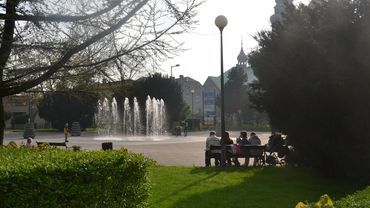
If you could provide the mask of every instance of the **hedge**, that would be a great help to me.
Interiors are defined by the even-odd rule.
[[[148,189],[149,186],[147,176],[148,172],[148,168],[152,162],[143,156],[138,154],[128,153],[125,149],[114,151],[71,151],[52,148],[44,150],[21,148],[17,149],[13,148],[0,148],[0,207],[4,208],[11,207],[20,207],[24,208],[31,207],[105,207],[113,208],[118,207],[147,207]]]

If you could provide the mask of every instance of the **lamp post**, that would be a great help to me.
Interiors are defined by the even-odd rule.
[[[221,58],[220,56],[221,62],[221,137],[223,140],[225,132],[225,127],[224,108],[224,79],[223,60],[223,30],[227,24],[227,19],[225,16],[221,15],[220,15],[216,17],[215,22],[216,26],[219,28],[220,32],[220,38],[221,54]],[[226,166],[226,147],[224,143],[222,144],[221,157],[221,166]]]
[[[179,67],[180,65],[181,64],[178,64],[171,66],[171,72],[170,77],[172,77],[172,69],[175,67]]]
[[[193,131],[194,129],[194,99],[193,101],[194,93],[196,91],[192,90],[191,89],[191,93],[192,97],[191,96],[192,100],[191,98],[192,102],[192,111],[191,109],[192,115],[192,125],[191,126]]]

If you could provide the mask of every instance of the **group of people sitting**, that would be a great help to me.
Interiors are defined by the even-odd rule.
[[[215,146],[226,145],[234,144],[234,142],[230,137],[229,133],[228,132],[224,132],[224,136],[220,139],[216,137],[216,133],[212,130],[206,140],[205,163],[206,166],[211,166],[211,158],[212,154],[221,154],[221,150],[210,150],[211,145]],[[237,148],[240,145],[261,145],[261,141],[257,135],[253,132],[251,132],[249,137],[249,139],[246,131],[241,131],[239,136],[236,140],[236,146],[233,146],[233,148]],[[237,157],[233,157],[234,154],[235,156],[236,151],[235,149],[235,152],[226,151],[226,159],[227,165],[232,165],[232,161],[236,166],[240,166],[240,162],[239,162]],[[220,162],[220,158],[216,156],[215,161],[215,166],[219,166]],[[243,165],[248,166],[250,157],[246,157]],[[255,159],[254,161],[254,165],[256,165],[257,161]],[[258,153],[251,152],[251,155],[256,154]],[[252,151],[260,151],[258,150],[249,150]]]

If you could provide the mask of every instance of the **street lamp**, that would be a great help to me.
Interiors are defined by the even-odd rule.
[[[170,77],[172,77],[172,69],[175,67],[179,67],[180,65],[181,64],[178,64],[171,66],[171,72]]]
[[[224,108],[224,84],[223,55],[223,29],[226,27],[227,23],[227,19],[225,16],[221,15],[220,15],[216,17],[215,22],[216,26],[219,28],[220,32],[220,36],[221,56],[221,138],[224,138],[225,131],[225,127]],[[224,143],[222,144],[221,159],[221,166],[226,166],[226,147]]]
[[[193,126],[194,120],[194,103],[193,99],[194,93],[196,91],[192,90],[191,89],[191,93],[192,97],[191,96],[192,100],[191,98],[192,102],[192,127],[191,125],[193,131],[194,128],[194,124]]]

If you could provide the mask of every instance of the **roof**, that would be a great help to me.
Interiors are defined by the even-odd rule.
[[[246,84],[248,84],[252,83],[258,79],[255,76],[251,67],[243,67],[244,70],[247,75],[248,80]],[[221,88],[221,75],[217,77],[212,76],[208,76],[208,77],[203,86],[208,82],[213,82],[216,87],[220,90]],[[232,68],[224,72],[224,83],[228,83],[227,82],[229,79],[228,80],[228,76]]]
[[[247,58],[248,58],[244,51],[242,47],[241,48],[239,55],[237,57],[238,63],[243,63],[247,62]]]

